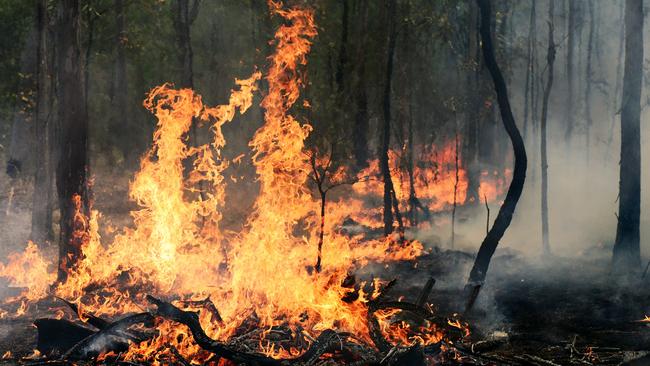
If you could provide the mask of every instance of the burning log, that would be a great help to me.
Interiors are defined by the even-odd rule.
[[[200,324],[197,313],[193,312],[184,311],[167,302],[158,299],[148,294],[147,299],[158,308],[154,312],[155,315],[186,325],[190,330],[196,342],[201,348],[218,356],[235,362],[261,366],[306,365],[312,365],[324,354],[332,351],[342,346],[343,341],[347,335],[330,330],[323,331],[319,337],[314,341],[312,345],[303,355],[293,359],[280,360],[271,358],[259,353],[251,353],[239,351],[230,346],[214,340],[207,335]]]

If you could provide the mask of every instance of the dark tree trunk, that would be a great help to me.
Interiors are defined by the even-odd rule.
[[[173,0],[173,20],[176,36],[177,48],[179,53],[180,79],[180,86],[184,88],[193,88],[194,84],[193,65],[193,51],[191,43],[191,26],[198,14],[200,0]]]
[[[363,169],[367,164],[369,158],[368,149],[368,138],[367,133],[369,126],[368,103],[368,99],[366,87],[366,67],[365,44],[367,40],[367,22],[368,4],[366,0],[359,1],[359,10],[360,14],[359,25],[357,36],[356,59],[357,70],[356,71],[357,80],[355,88],[354,97],[355,108],[354,123],[352,134],[353,146],[353,152],[355,163],[355,168],[358,170]]]
[[[337,90],[340,95],[344,90],[345,74],[345,70],[347,66],[348,59],[347,48],[348,41],[349,11],[349,0],[341,0],[342,5],[343,9],[342,10],[341,41],[341,45],[339,53],[339,58],[337,66],[336,74],[336,78]]]
[[[127,73],[126,50],[127,37],[125,21],[125,17],[124,0],[114,0],[115,22],[115,57],[112,101],[113,119],[111,125],[111,135],[113,138],[113,145],[119,149],[127,165],[135,160],[136,156],[133,156],[129,136],[131,131],[130,124],[130,118],[128,110],[128,88]]]
[[[395,22],[396,0],[389,0],[388,20],[389,24],[386,71],[386,79],[384,87],[383,100],[383,116],[384,118],[382,132],[382,142],[380,156],[381,173],[383,177],[384,189],[384,194],[383,199],[384,205],[383,209],[384,231],[385,235],[390,235],[393,231],[393,202],[394,188],[390,172],[389,159],[389,154],[391,130],[391,97],[393,66],[396,39],[396,27]]]
[[[609,156],[609,149],[613,141],[615,124],[620,111],[619,108],[621,90],[623,67],[623,55],[625,40],[625,7],[623,2],[620,8],[620,15],[619,19],[620,23],[619,38],[619,44],[617,56],[617,64],[615,86],[613,100],[613,107],[611,125],[607,142],[607,149],[606,156]]]
[[[491,14],[490,0],[477,0],[481,16],[480,30],[481,42],[485,64],[489,71],[493,81],[499,108],[504,127],[511,141],[514,153],[514,165],[513,178],[505,198],[492,227],[481,244],[467,283],[467,288],[479,288],[485,280],[491,259],[500,241],[510,224],[515,209],[524,187],[527,164],[526,152],[523,140],[516,125],[510,106],[506,84],[495,58],[490,30]],[[475,295],[468,303],[468,309],[473,303]]]
[[[643,75],[643,0],[626,0],[625,7],[625,59],[621,116],[621,143],[620,166],[619,199],[619,207],[616,239],[613,252],[613,268],[615,273],[624,274],[634,273],[640,269],[640,180],[641,159],[640,152],[640,105]]]
[[[566,75],[568,86],[565,123],[566,123],[565,136],[565,140],[568,146],[569,145],[573,133],[574,121],[574,61],[576,20],[577,12],[577,2],[574,0],[569,0],[569,8],[567,33],[567,44]]]
[[[480,171],[478,155],[479,145],[479,135],[478,137],[480,115],[483,101],[481,93],[477,94],[480,89],[480,57],[478,33],[479,23],[478,9],[474,6],[470,6],[468,24],[468,46],[467,63],[469,67],[466,84],[467,88],[468,111],[465,135],[466,136],[463,150],[463,159],[467,168],[468,180],[467,201],[473,204],[480,204],[479,192],[480,180]]]
[[[34,150],[35,160],[35,173],[31,228],[31,240],[37,243],[53,240],[52,219],[53,170],[49,157],[51,141],[50,130],[50,118],[52,98],[51,77],[51,53],[49,49],[50,40],[49,29],[49,17],[47,7],[47,0],[38,0],[36,4],[37,44],[37,64],[35,76],[36,82],[36,105],[34,130],[35,140]]]
[[[524,111],[523,115],[524,119],[523,124],[523,137],[526,142],[528,136],[530,107],[531,101],[535,99],[534,92],[534,77],[535,73],[533,55],[533,50],[536,46],[536,40],[534,40],[536,32],[536,4],[533,0],[531,4],[531,8],[529,22],[529,30],[527,44],[526,72],[524,88]]]
[[[58,142],[59,148],[57,170],[57,189],[61,215],[60,220],[59,281],[65,280],[69,269],[82,257],[81,244],[73,235],[75,228],[75,212],[77,208],[72,198],[77,195],[81,198],[83,214],[89,217],[89,192],[86,181],[87,145],[88,124],[86,102],[84,85],[84,64],[82,60],[80,45],[80,5],[78,1],[72,0],[61,0],[58,4],[57,31],[56,39],[57,53],[57,63],[56,67],[58,104]]]
[[[550,255],[548,209],[548,171],[547,148],[547,130],[548,108],[550,94],[553,83],[554,73],[554,64],[556,52],[556,47],[554,41],[554,26],[553,22],[554,10],[554,0],[550,0],[548,17],[549,16],[548,25],[549,29],[548,36],[547,67],[548,76],[544,90],[542,106],[542,114],[540,124],[540,143],[541,165],[541,201],[542,249],[544,255]]]

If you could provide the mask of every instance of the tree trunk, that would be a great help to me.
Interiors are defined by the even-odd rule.
[[[112,101],[113,118],[110,132],[113,139],[113,145],[119,149],[126,164],[133,162],[137,157],[132,155],[132,146],[129,142],[129,136],[131,132],[129,115],[128,110],[128,87],[127,74],[126,51],[127,36],[126,32],[125,17],[124,0],[114,0],[115,22],[115,57]]]
[[[607,148],[606,155],[607,157],[609,154],[609,149],[613,141],[615,124],[620,111],[618,106],[620,102],[619,95],[620,97],[621,92],[623,61],[623,55],[625,40],[625,7],[623,3],[620,8],[620,15],[619,20],[620,24],[619,37],[619,46],[617,56],[617,64],[615,86],[613,100],[614,109],[612,112],[612,120],[606,147]]]
[[[173,3],[173,20],[176,37],[177,46],[179,54],[180,78],[180,87],[187,88],[193,88],[194,79],[193,76],[193,51],[191,43],[191,26],[198,14],[200,0],[174,0]],[[192,2],[190,7],[190,1]]]
[[[467,63],[470,69],[467,73],[467,78],[466,82],[467,88],[468,111],[465,135],[465,141],[463,155],[463,159],[467,168],[468,181],[467,196],[467,201],[471,204],[480,204],[479,190],[480,182],[480,171],[478,155],[479,145],[479,140],[478,136],[480,115],[483,101],[480,94],[480,55],[478,35],[479,21],[478,10],[475,6],[470,6],[469,15],[468,46]]]
[[[481,244],[467,283],[467,288],[479,289],[485,280],[491,259],[500,241],[510,224],[515,209],[524,187],[527,164],[526,152],[523,140],[516,125],[510,105],[505,81],[495,58],[490,29],[491,9],[490,0],[477,0],[481,15],[480,30],[481,42],[485,64],[489,71],[493,81],[499,108],[504,127],[511,141],[514,153],[514,168],[512,180],[505,198],[492,227]],[[475,295],[468,303],[468,309],[473,303]],[[478,294],[477,289],[473,293]]]
[[[383,112],[384,116],[382,136],[382,144],[380,158],[381,172],[383,177],[384,189],[384,194],[383,199],[384,205],[383,210],[384,230],[384,234],[389,236],[393,231],[393,215],[392,213],[394,188],[390,172],[389,159],[389,155],[391,128],[391,95],[393,67],[393,61],[394,57],[396,32],[395,17],[396,0],[389,0],[388,20],[389,24],[386,71],[386,79],[384,87],[383,100]]]
[[[34,154],[36,159],[31,225],[31,240],[37,243],[53,240],[52,219],[52,203],[53,174],[51,162],[49,158],[51,141],[50,130],[50,118],[52,98],[51,77],[51,54],[48,47],[50,43],[49,28],[49,17],[47,7],[47,0],[38,0],[36,4],[37,42],[37,65],[35,75],[36,83],[36,105],[34,133],[35,137]]]
[[[86,183],[87,144],[88,124],[84,82],[84,65],[82,61],[80,45],[80,3],[74,0],[61,0],[58,4],[57,35],[56,34],[57,56],[56,74],[58,83],[57,91],[58,95],[58,140],[57,189],[61,215],[60,219],[59,281],[65,281],[68,272],[82,256],[81,242],[73,234],[75,230],[75,213],[78,208],[73,199],[76,195],[81,198],[83,215],[89,216],[89,190]]]
[[[615,273],[624,274],[634,273],[640,269],[640,179],[641,160],[640,151],[640,107],[643,73],[643,0],[626,0],[625,7],[625,59],[621,116],[621,145],[619,195],[619,208],[616,239],[613,252],[613,268]]]
[[[356,106],[355,107],[354,124],[352,134],[353,152],[355,163],[355,168],[358,170],[362,169],[367,165],[368,157],[368,139],[367,132],[369,127],[368,104],[368,99],[366,87],[366,65],[365,46],[367,39],[367,24],[368,2],[365,0],[361,0],[359,6],[360,11],[359,28],[357,37],[356,62],[358,69],[356,70],[357,80],[354,98]]]
[[[556,47],[554,41],[554,25],[553,21],[554,13],[554,0],[551,0],[549,4],[548,42],[547,61],[548,76],[544,90],[542,106],[542,112],[540,124],[540,143],[541,165],[541,199],[542,249],[544,255],[550,255],[548,212],[548,171],[547,148],[547,130],[548,108],[550,94],[553,83],[554,73],[554,64],[556,52]]]
[[[342,5],[341,36],[341,46],[339,52],[339,58],[337,66],[336,75],[337,90],[340,95],[344,89],[345,75],[345,69],[348,61],[347,60],[348,56],[347,51],[348,36],[349,14],[349,0],[341,0]]]
[[[572,136],[574,124],[574,54],[575,46],[575,34],[577,10],[577,5],[575,0],[569,0],[569,7],[567,35],[567,54],[566,75],[568,86],[568,90],[565,121],[566,125],[565,134],[565,141],[568,147]]]
[[[527,47],[527,61],[524,89],[524,111],[523,115],[524,119],[523,124],[523,137],[526,142],[527,136],[528,138],[530,106],[532,100],[534,100],[534,77],[534,73],[533,50],[536,45],[533,40],[535,35],[536,29],[535,19],[536,15],[536,3],[532,1],[529,22],[529,29]]]
[[[591,111],[591,99],[592,77],[592,60],[595,26],[596,21],[594,11],[594,4],[593,0],[588,0],[589,22],[589,29],[587,49],[586,74],[585,75],[585,118],[586,127],[585,134],[586,160],[589,165],[590,161],[591,129],[593,122]]]

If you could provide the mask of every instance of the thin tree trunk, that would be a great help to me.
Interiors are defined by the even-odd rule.
[[[568,86],[568,90],[565,121],[566,125],[565,136],[565,141],[568,147],[572,136],[574,124],[574,62],[575,40],[575,33],[577,10],[577,5],[575,0],[569,0],[569,9],[567,35],[567,54],[566,75]]]
[[[111,125],[111,135],[114,140],[113,145],[120,150],[127,165],[131,162],[135,161],[135,157],[132,151],[132,146],[129,139],[130,131],[130,117],[128,111],[128,86],[127,75],[126,50],[127,36],[126,32],[124,0],[114,0],[115,22],[116,28],[115,41],[115,57],[112,102],[112,107],[114,115]]]
[[[52,167],[49,158],[50,147],[49,124],[49,115],[51,111],[52,92],[50,79],[51,67],[51,55],[48,48],[49,43],[49,17],[47,7],[47,0],[40,0],[36,1],[37,25],[37,64],[35,76],[36,82],[36,88],[35,141],[34,152],[36,161],[30,237],[35,243],[42,243],[53,239],[51,198],[52,194]]]
[[[86,182],[87,145],[88,123],[84,83],[84,67],[80,46],[80,3],[74,0],[61,0],[58,4],[58,14],[56,42],[57,46],[57,63],[56,72],[58,83],[58,141],[59,147],[57,173],[57,189],[61,213],[60,222],[59,265],[58,280],[63,281],[67,278],[68,270],[73,267],[82,256],[82,242],[72,234],[75,229],[75,213],[78,208],[72,197],[78,196],[81,200],[83,215],[89,216],[89,191]]]
[[[355,168],[358,170],[362,169],[367,165],[368,157],[368,139],[367,132],[369,127],[368,104],[368,99],[366,87],[366,68],[365,45],[368,39],[367,28],[368,2],[365,0],[361,0],[359,5],[360,11],[359,29],[357,37],[358,46],[356,51],[357,69],[356,74],[358,79],[356,84],[354,97],[355,103],[355,107],[354,124],[352,133],[353,147],[353,152],[355,163]]]
[[[525,142],[528,136],[530,107],[531,101],[534,97],[533,92],[533,88],[531,85],[534,81],[534,76],[533,49],[535,46],[533,39],[535,32],[536,3],[533,1],[531,5],[531,9],[529,21],[529,28],[527,50],[527,60],[525,81],[524,90],[524,106],[523,137]]]
[[[348,58],[347,49],[348,38],[349,12],[349,0],[341,0],[342,6],[341,42],[341,46],[339,52],[339,58],[337,66],[336,74],[336,78],[337,90],[340,95],[344,89],[345,75],[345,71],[347,63],[347,56]]]
[[[589,29],[587,49],[586,74],[585,77],[586,81],[585,86],[585,109],[586,127],[585,136],[586,158],[588,165],[590,161],[591,133],[591,127],[593,123],[593,120],[591,112],[591,104],[592,72],[592,58],[595,26],[596,20],[594,16],[594,5],[593,0],[588,0],[589,22]]]
[[[514,153],[514,168],[512,180],[505,198],[492,227],[482,242],[469,277],[466,289],[473,289],[472,296],[468,302],[467,309],[471,309],[480,287],[484,283],[491,259],[500,241],[511,222],[513,214],[524,187],[527,164],[525,145],[515,122],[510,105],[506,84],[495,58],[490,30],[491,10],[490,0],[477,0],[481,15],[480,31],[484,61],[492,78],[504,127],[511,141]]]
[[[547,146],[547,130],[548,108],[550,94],[553,83],[554,73],[554,64],[556,52],[556,48],[554,40],[554,24],[553,20],[554,14],[554,0],[550,0],[548,17],[549,17],[548,25],[549,29],[548,34],[547,69],[548,75],[544,91],[542,106],[542,112],[540,130],[541,177],[541,201],[542,249],[544,255],[550,255],[548,212],[548,169]]]
[[[620,166],[619,199],[619,207],[616,239],[613,252],[613,268],[615,273],[622,274],[634,273],[640,269],[640,186],[641,180],[640,171],[641,167],[640,128],[640,108],[643,74],[643,0],[626,0],[625,7],[625,61],[621,115],[621,143]]]
[[[613,101],[613,105],[615,109],[612,113],[612,119],[606,147],[606,158],[609,154],[609,150],[613,141],[614,133],[614,128],[620,111],[619,107],[620,101],[622,79],[623,69],[623,54],[625,42],[625,7],[623,3],[620,8],[620,15],[619,20],[620,24],[619,37],[619,46],[617,56],[617,64],[615,85]]]
[[[396,0],[389,0],[388,20],[389,24],[386,71],[386,79],[384,87],[383,100],[383,115],[384,119],[383,123],[382,140],[382,144],[380,158],[381,172],[383,177],[384,189],[384,194],[383,199],[384,205],[383,209],[384,233],[387,236],[393,232],[393,198],[394,190],[389,163],[389,155],[391,128],[391,110],[392,80],[396,33],[395,16]]]
[[[465,135],[465,140],[463,158],[467,167],[468,182],[467,197],[467,201],[471,204],[480,204],[479,190],[480,182],[480,171],[478,155],[479,145],[479,138],[478,134],[480,114],[482,106],[482,98],[477,93],[480,89],[480,55],[478,35],[479,22],[478,9],[472,5],[469,10],[468,48],[467,61],[471,68],[468,72],[466,83],[467,87],[468,111]]]

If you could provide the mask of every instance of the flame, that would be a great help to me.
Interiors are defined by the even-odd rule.
[[[70,300],[78,306],[80,319],[85,320],[87,313],[110,316],[138,311],[145,305],[144,294],[151,293],[172,298],[177,306],[192,310],[204,310],[199,300],[210,299],[215,303],[223,320],[219,322],[210,311],[200,311],[200,323],[210,337],[226,341],[248,326],[260,330],[258,350],[275,358],[297,356],[305,350],[270,342],[265,338],[277,325],[288,327],[294,336],[311,340],[327,328],[355,333],[360,339],[370,342],[366,320],[368,295],[361,288],[357,301],[343,301],[353,290],[344,282],[356,269],[372,261],[410,260],[422,254],[424,245],[415,241],[405,246],[396,244],[389,238],[371,241],[339,232],[345,219],[364,210],[357,201],[334,202],[326,207],[327,218],[323,228],[322,271],[314,271],[320,232],[320,202],[308,188],[307,181],[312,168],[304,144],[312,129],[308,123],[299,121],[289,113],[291,108],[299,99],[304,82],[302,70],[317,31],[312,10],[300,7],[286,8],[278,1],[268,1],[271,12],[286,21],[275,32],[275,52],[271,55],[266,76],[268,90],[261,103],[264,112],[264,123],[249,143],[259,186],[255,204],[241,232],[230,235],[220,228],[226,196],[225,172],[230,163],[221,154],[227,143],[221,128],[251,107],[261,73],[256,71],[249,78],[235,81],[237,89],[232,91],[227,104],[212,107],[204,105],[201,96],[190,89],[175,89],[169,84],[158,86],[149,93],[143,105],[158,118],[152,145],[141,161],[139,169],[129,186],[129,197],[139,208],[131,213],[133,225],[120,229],[111,244],[102,244],[99,232],[100,213],[93,209],[87,218],[82,211],[81,196],[72,197],[76,207],[74,244],[81,254],[69,271],[66,281],[49,288],[56,276],[52,263],[31,242],[23,253],[9,256],[9,264],[0,266],[0,276],[8,277],[13,285],[26,287],[20,312],[24,313],[29,303],[51,294]],[[134,344],[122,357],[133,362],[157,360],[162,355],[174,358],[172,347],[196,364],[206,361],[208,356],[194,343],[185,327],[157,318],[158,335],[144,343]],[[418,184],[430,184],[422,193],[436,208],[449,205],[449,170],[433,173],[421,168],[416,175]],[[406,323],[384,329],[396,343],[433,342],[442,336],[433,323],[413,330]],[[211,143],[195,146],[188,145],[188,134],[193,123],[208,124],[212,135]],[[409,188],[399,181],[396,191],[399,199],[408,199]],[[448,163],[448,151],[431,155]],[[459,183],[459,195],[464,201],[466,186]],[[392,154],[391,165],[397,167],[398,157]],[[335,179],[342,179],[344,171],[334,172]],[[365,189],[376,189],[369,183]]]
[[[469,199],[468,194],[469,183],[468,174],[463,165],[462,157],[458,155],[458,169],[456,173],[456,141],[451,141],[440,147],[415,147],[418,157],[417,164],[413,166],[413,186],[417,199],[431,212],[439,212],[450,210],[455,203],[459,206],[468,203]],[[389,165],[395,191],[401,209],[407,210],[411,204],[410,200],[411,186],[406,151],[392,149],[388,151],[389,159]],[[357,175],[357,182],[353,187],[354,191],[361,196],[378,199],[383,197],[383,182],[378,158],[368,162],[368,166],[360,171]],[[485,170],[480,173],[479,195],[482,202],[486,197],[489,202],[494,202],[501,198],[507,188],[507,183],[511,178],[512,173],[510,169],[506,169],[503,174],[496,170],[490,172]],[[381,208],[363,208],[363,201],[356,199],[350,199],[348,204],[359,208],[350,215],[358,223],[368,227],[375,228],[384,227],[381,218]]]

